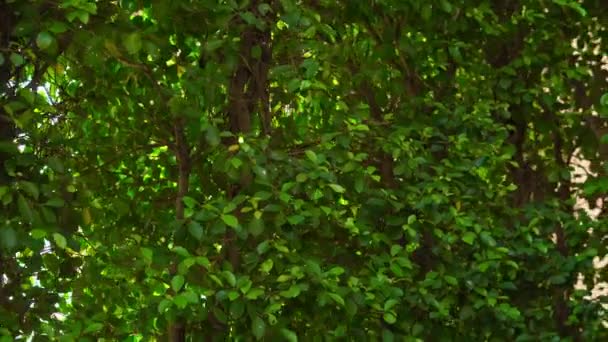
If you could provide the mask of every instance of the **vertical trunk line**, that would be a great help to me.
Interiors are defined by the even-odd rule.
[[[568,325],[568,317],[570,314],[570,309],[568,306],[568,301],[570,296],[571,288],[567,283],[566,286],[561,285],[555,286],[554,295],[555,304],[554,305],[554,317],[560,336],[565,337],[571,337],[575,342],[582,341],[579,325]],[[552,115],[556,123],[557,129],[553,132],[554,148],[554,157],[556,164],[560,169],[568,167],[569,160],[564,160],[563,153],[563,140],[559,132],[559,122],[556,116]],[[556,247],[559,252],[564,258],[568,257],[569,253],[566,234],[563,226],[560,222],[555,229],[556,243]],[[558,198],[561,203],[566,203],[570,196],[570,180],[562,180],[557,190],[557,194]]]
[[[177,221],[183,221],[184,217],[184,206],[183,199],[188,192],[189,188],[190,164],[189,147],[186,140],[184,129],[184,122],[183,118],[178,118],[173,127],[174,131],[175,152],[178,171],[178,183],[175,204],[175,216]],[[170,342],[186,342],[186,329],[185,324],[181,317],[178,317],[176,322],[170,323],[168,333]],[[172,264],[170,271],[171,275],[176,274],[175,264]]]
[[[185,136],[183,119],[178,119],[174,126],[174,132],[176,148],[176,155],[178,171],[178,187],[175,205],[176,211],[176,220],[184,220],[184,206],[183,199],[189,189],[190,162],[189,151]]]
[[[393,171],[394,163],[391,155],[381,150],[375,152],[375,156],[380,173],[382,184],[388,188],[395,188],[395,181]],[[380,123],[384,122],[384,119],[382,111],[375,98],[374,93],[370,85],[366,82],[362,87],[361,91],[370,108],[370,114],[375,121]]]
[[[262,134],[269,135],[271,126],[270,98],[268,80],[268,74],[272,56],[271,35],[269,29],[261,30],[254,26],[248,26],[241,34],[240,61],[230,81],[228,111],[229,126],[234,137],[225,140],[227,146],[238,143],[237,136],[251,132],[252,124],[252,116],[256,110],[259,112],[260,126]],[[228,259],[233,269],[237,271],[240,261],[240,252],[236,244],[236,233],[229,229],[225,236],[225,240]],[[248,187],[251,183],[251,176],[243,173],[239,182],[231,185],[227,192],[229,198],[233,198],[242,190]],[[268,17],[264,17],[258,10],[258,1],[252,1],[250,5],[251,12],[268,21]],[[261,49],[261,55],[256,57],[252,56],[252,49],[257,46]],[[240,221],[240,212],[237,208],[235,215]]]
[[[240,60],[230,80],[228,92],[227,115],[228,125],[233,136],[224,140],[224,145],[228,147],[238,143],[238,136],[252,132],[252,116],[255,111],[259,111],[262,134],[270,134],[270,120],[268,78],[268,73],[271,55],[270,32],[260,30],[254,26],[246,26],[241,35],[241,44],[239,54]],[[235,273],[240,269],[241,251],[237,242],[238,237],[234,229],[229,227],[223,238],[224,255]],[[226,191],[227,199],[232,199],[251,184],[252,180],[250,175],[243,171],[238,182],[229,185]],[[222,337],[226,338],[228,334],[228,326],[219,323],[210,311],[208,320],[211,324],[213,336],[209,336],[209,340],[215,340]],[[262,17],[258,12],[258,1],[253,0],[249,6],[251,12]],[[252,57],[252,49],[258,45],[262,50],[261,58]],[[242,222],[241,206],[238,206],[234,213],[238,220]]]

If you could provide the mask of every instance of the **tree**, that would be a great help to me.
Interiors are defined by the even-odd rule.
[[[0,195],[3,205],[0,230],[0,333],[7,339],[33,335],[34,339],[91,340],[102,338],[124,340],[313,340],[349,338],[356,340],[605,340],[606,298],[590,296],[595,285],[606,281],[605,271],[594,268],[593,258],[606,256],[606,215],[592,217],[574,205],[576,199],[603,200],[607,189],[605,131],[608,103],[605,52],[607,8],[598,1],[304,1],[145,1],[37,0],[13,2],[1,1],[0,91],[2,106]],[[593,170],[584,183],[573,180],[573,159],[586,159]],[[574,289],[579,276],[584,276],[584,287]]]

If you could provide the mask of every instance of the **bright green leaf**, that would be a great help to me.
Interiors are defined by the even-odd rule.
[[[345,301],[344,300],[341,296],[336,293],[328,293],[328,296],[334,301],[341,306],[343,306],[345,305]]]
[[[279,293],[282,297],[291,298],[296,298],[294,297],[300,296],[299,295],[301,291],[300,287],[295,284],[293,284],[286,290]]]
[[[245,296],[246,298],[250,300],[254,300],[263,295],[264,294],[264,290],[260,288],[252,288]]]
[[[272,259],[267,259],[261,264],[260,269],[261,271],[268,274],[273,267],[274,263]]]
[[[328,186],[332,188],[332,190],[338,193],[343,193],[345,192],[345,188],[340,185],[336,184],[328,184]]]
[[[33,229],[30,233],[33,238],[36,239],[41,239],[45,237],[46,237],[46,231],[41,229]]]
[[[237,228],[239,223],[238,224],[238,219],[234,215],[230,215],[226,214],[227,215],[222,215],[221,217],[224,223],[228,226],[233,228]]]
[[[281,333],[283,336],[287,341],[288,342],[297,342],[298,340],[297,334],[291,330],[284,328],[282,330],[281,328]]]
[[[53,239],[56,244],[59,248],[64,249],[67,247],[67,241],[65,237],[62,234],[58,233],[53,233]]]
[[[393,312],[385,312],[383,315],[383,317],[384,321],[390,324],[394,324],[396,322],[396,318],[397,318],[395,313]]]
[[[466,243],[470,245],[472,245],[476,239],[476,237],[475,233],[471,232],[467,232],[462,236],[462,240]]]
[[[184,284],[185,280],[184,276],[179,274],[177,275],[176,275],[172,278],[171,283],[172,289],[176,292],[177,292],[181,289]]]

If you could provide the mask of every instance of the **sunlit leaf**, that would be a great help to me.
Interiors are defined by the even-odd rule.
[[[234,217],[236,216],[226,214],[221,216],[223,222],[228,226],[233,228],[237,228],[239,224],[237,217]]]
[[[67,247],[67,241],[65,237],[62,234],[58,233],[53,233],[53,239],[55,243],[59,248],[64,249]]]

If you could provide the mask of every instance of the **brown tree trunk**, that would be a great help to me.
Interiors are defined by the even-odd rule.
[[[259,113],[261,133],[270,134],[270,122],[268,74],[272,51],[270,45],[271,36],[269,30],[263,31],[253,26],[247,26],[241,34],[240,61],[230,81],[229,90],[229,101],[227,107],[227,118],[232,137],[224,140],[224,145],[228,147],[238,143],[238,136],[247,134],[252,131],[252,119],[255,112]],[[234,229],[229,228],[224,237],[224,244],[225,256],[232,268],[233,272],[237,272],[240,267],[241,252],[239,247],[238,238]],[[228,199],[232,199],[250,186],[252,179],[250,174],[243,172],[239,181],[229,185],[226,191]],[[220,323],[210,311],[208,321],[213,330],[209,340],[215,340],[228,336],[228,327]],[[252,1],[249,7],[250,11],[262,19],[262,16],[258,11],[258,1]],[[262,51],[261,56],[257,58],[251,55],[252,47],[259,46]],[[239,206],[234,214],[241,223],[243,221]]]
[[[189,189],[190,163],[189,148],[184,131],[184,119],[178,119],[174,125],[174,131],[175,153],[177,162],[178,174],[178,185],[175,203],[175,217],[178,222],[182,222],[184,219],[184,206],[183,199],[186,195]],[[178,316],[176,321],[169,325],[168,336],[170,342],[184,342],[186,339],[186,331],[185,322],[182,321],[182,317]],[[171,274],[175,274],[175,269],[171,270]]]

